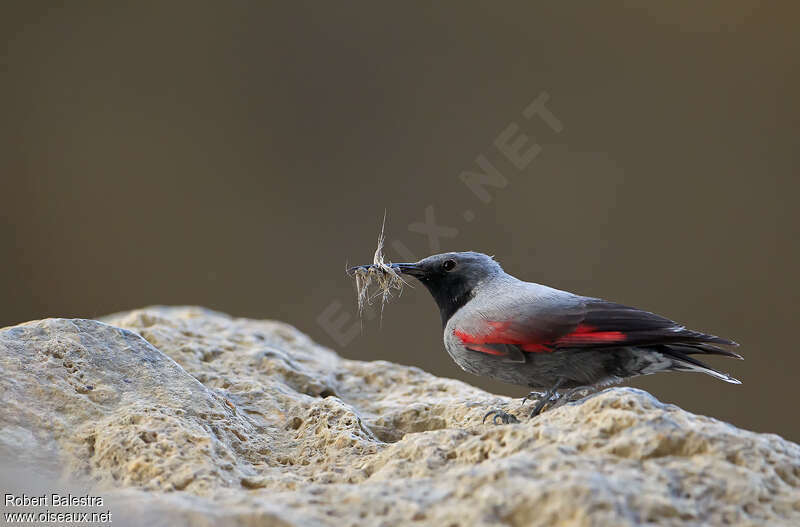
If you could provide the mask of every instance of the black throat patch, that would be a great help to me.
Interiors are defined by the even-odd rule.
[[[440,311],[443,328],[452,316],[472,298],[472,291],[464,287],[442,287],[442,284],[425,280],[421,280],[433,297]]]

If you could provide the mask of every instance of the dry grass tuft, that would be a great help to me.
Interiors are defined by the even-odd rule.
[[[363,314],[364,307],[371,304],[376,297],[381,297],[381,316],[385,303],[390,300],[395,292],[399,295],[405,285],[410,285],[391,266],[391,262],[385,259],[383,252],[385,237],[384,238],[385,214],[372,264],[367,266],[360,266],[351,268],[350,273],[355,277],[359,316]],[[375,293],[370,293],[370,289],[376,289]]]

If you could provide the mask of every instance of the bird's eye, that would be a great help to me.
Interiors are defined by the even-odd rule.
[[[456,261],[452,259],[447,259],[442,265],[442,267],[447,273],[456,267]]]

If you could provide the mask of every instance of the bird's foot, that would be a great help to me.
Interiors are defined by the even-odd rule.
[[[535,391],[531,391],[522,399],[521,406],[524,406],[527,401],[530,400],[537,399],[537,400],[544,396],[546,392]]]
[[[530,414],[531,418],[535,417],[541,413],[546,405],[552,401],[558,401],[560,397],[558,390],[560,386],[564,383],[565,379],[560,377],[556,381],[554,385],[540,398]]]
[[[556,406],[560,405],[558,403],[562,398],[558,392],[544,392],[532,391],[524,397],[521,403],[523,407],[526,401],[530,399],[537,399],[537,403],[532,412],[530,417],[534,417],[543,411],[543,410],[548,403],[557,402]]]
[[[493,409],[485,414],[482,421],[485,423],[486,419],[491,415],[493,415],[492,421],[495,425],[498,424],[498,418],[502,424],[510,424],[519,423],[519,420],[515,416],[504,411],[499,409]]]
[[[597,387],[589,385],[585,386],[581,386],[571,389],[562,396],[551,409],[555,409],[568,403],[580,400],[597,391]]]

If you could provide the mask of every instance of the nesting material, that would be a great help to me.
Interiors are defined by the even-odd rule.
[[[366,305],[371,305],[376,298],[381,297],[381,313],[386,302],[390,300],[394,293],[400,294],[404,286],[409,285],[391,266],[391,262],[387,261],[383,253],[385,218],[382,226],[372,264],[368,266],[361,266],[353,268],[351,272],[355,279],[358,302],[358,311],[360,317]]]

